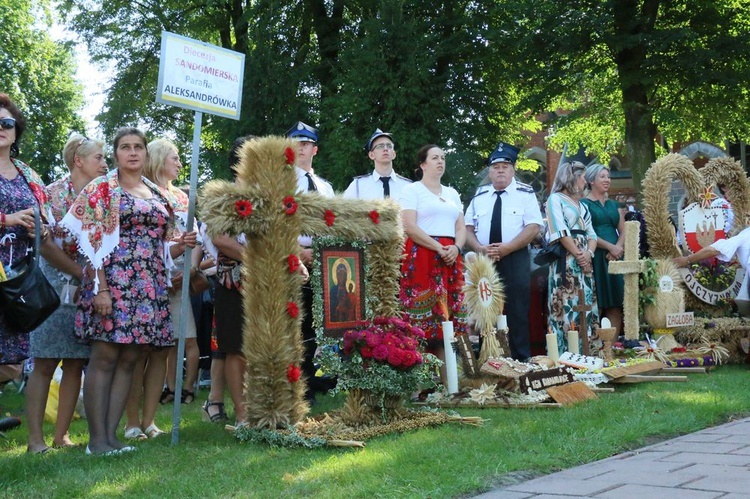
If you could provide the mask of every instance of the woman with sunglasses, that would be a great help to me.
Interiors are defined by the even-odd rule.
[[[549,330],[557,335],[558,352],[569,351],[565,332],[577,328],[580,323],[579,312],[573,309],[579,304],[579,290],[584,289],[585,303],[593,306],[588,315],[589,330],[591,325],[598,322],[598,311],[594,286],[592,261],[597,244],[597,237],[592,226],[590,213],[586,205],[580,202],[586,186],[585,167],[581,162],[565,162],[558,167],[546,208],[550,243],[559,242],[567,252],[564,262],[553,261],[550,265],[548,281],[549,291]],[[578,334],[591,334],[587,331]]]
[[[25,257],[28,248],[33,245],[35,229],[34,205],[39,207],[43,220],[50,219],[48,194],[41,178],[30,167],[18,159],[20,140],[26,128],[26,123],[23,115],[6,93],[0,93],[0,262],[6,274],[21,260]],[[17,364],[29,357],[29,332],[16,331],[6,323],[3,315],[0,311],[0,364]],[[69,274],[80,273],[80,268],[64,255],[48,235],[48,229],[43,227],[39,229],[43,238],[41,245],[41,253],[52,265]]]
[[[48,395],[50,382],[58,363],[62,360],[62,378],[59,390],[57,417],[53,442],[53,447],[62,448],[76,446],[69,438],[68,432],[74,413],[81,385],[81,374],[85,363],[89,356],[89,347],[78,342],[75,337],[76,291],[80,283],[80,266],[76,276],[52,269],[44,259],[39,262],[48,280],[57,290],[61,299],[61,305],[41,326],[31,333],[31,355],[36,361],[26,389],[27,409],[29,429],[28,452],[43,453],[49,450],[44,440],[42,426]],[[94,178],[106,174],[107,168],[103,150],[104,141],[92,140],[76,133],[71,135],[63,150],[63,158],[71,173],[47,186],[54,220],[60,221],[67,212],[81,190]],[[61,247],[68,259],[76,265],[84,263],[78,252],[75,240],[60,227],[56,226],[52,230],[55,243]]]

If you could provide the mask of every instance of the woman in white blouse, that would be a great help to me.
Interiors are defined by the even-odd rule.
[[[456,335],[465,334],[467,330],[462,291],[463,283],[463,267],[460,250],[466,239],[462,204],[458,193],[455,189],[440,184],[446,165],[444,152],[438,145],[430,144],[421,148],[417,156],[417,181],[404,188],[398,201],[402,209],[403,224],[407,237],[404,260],[402,266],[400,298],[410,323],[424,330],[428,344],[428,349],[444,361],[442,321],[452,320]]]

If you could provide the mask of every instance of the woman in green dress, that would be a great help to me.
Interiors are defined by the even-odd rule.
[[[624,289],[623,275],[609,274],[608,267],[610,261],[622,259],[624,251],[623,243],[624,237],[624,215],[620,210],[617,202],[608,198],[608,191],[611,185],[610,172],[608,168],[601,164],[592,164],[585,170],[585,176],[589,189],[587,196],[582,201],[587,207],[591,215],[592,224],[597,236],[597,245],[593,262],[594,277],[596,284],[597,300],[601,316],[609,319],[613,327],[617,329],[618,335],[622,328]]]

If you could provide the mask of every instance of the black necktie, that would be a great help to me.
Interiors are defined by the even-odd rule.
[[[504,190],[494,192],[497,196],[494,206],[491,220],[489,238],[489,244],[502,242],[502,203],[501,194],[505,192]]]
[[[308,191],[317,191],[317,188],[313,180],[311,173],[307,172],[309,173],[304,174],[307,176],[308,182]]]
[[[390,176],[384,176],[379,179],[383,184],[384,199],[385,198],[389,198],[390,196],[390,189],[389,184]]]

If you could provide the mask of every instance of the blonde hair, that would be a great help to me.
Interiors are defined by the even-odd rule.
[[[63,149],[63,160],[71,172],[74,166],[75,157],[86,158],[98,150],[103,150],[105,141],[90,139],[78,133],[72,133]]]
[[[563,163],[563,164],[558,167],[553,184],[552,188],[550,192],[553,193],[559,192],[566,190],[571,193],[576,190],[575,185],[579,177],[583,176],[586,168],[584,164],[577,161]]]
[[[148,151],[149,160],[144,169],[144,175],[150,180],[160,186],[165,185],[168,190],[173,190],[177,188],[172,185],[171,180],[163,180],[164,166],[168,155],[172,153],[178,153],[178,148],[170,141],[166,139],[158,139],[148,143],[147,147]]]

